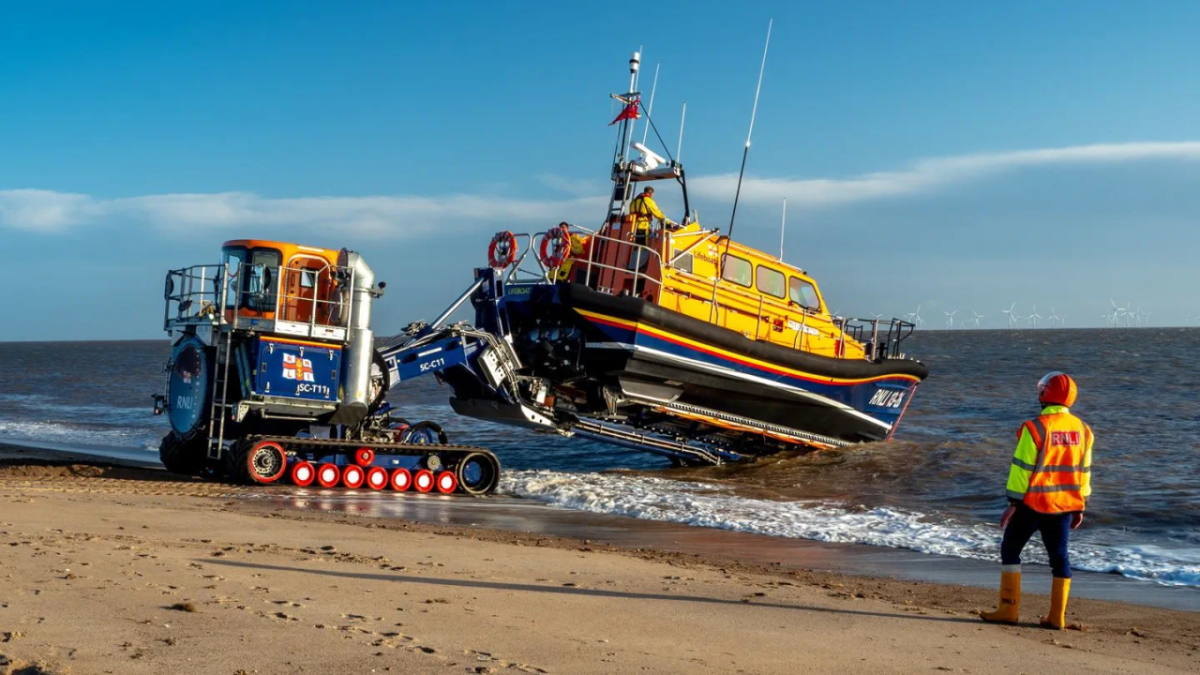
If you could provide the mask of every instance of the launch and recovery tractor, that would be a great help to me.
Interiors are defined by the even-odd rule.
[[[442,353],[454,340],[458,330],[440,328],[450,312],[431,325],[421,324],[388,344],[389,366],[377,348],[371,326],[372,302],[383,295],[385,288],[359,253],[262,240],[235,240],[224,243],[221,263],[172,270],[166,275],[164,327],[172,340],[165,393],[155,395],[155,413],[167,415],[171,429],[161,442],[160,457],[168,471],[260,484],[289,481],[295,485],[483,495],[495,491],[500,475],[500,462],[488,449],[450,444],[442,427],[431,421],[408,422],[385,399],[390,388],[405,379],[436,373],[458,362]]]

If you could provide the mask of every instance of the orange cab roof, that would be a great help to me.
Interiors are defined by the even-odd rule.
[[[319,256],[336,265],[339,253],[338,249],[328,249],[292,243],[266,240],[250,239],[243,239],[239,240],[229,240],[224,243],[222,247],[271,248],[278,249],[286,261],[297,255],[304,254]]]

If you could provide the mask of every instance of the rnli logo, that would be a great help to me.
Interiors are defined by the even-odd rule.
[[[302,382],[315,382],[312,366],[312,361],[292,354],[283,354],[283,378],[290,380],[294,380]]]
[[[873,406],[888,408],[899,408],[904,398],[904,392],[884,389],[878,389],[870,400],[869,404]]]
[[[1061,446],[1077,446],[1081,444],[1081,435],[1079,431],[1055,431],[1050,434],[1051,444]]]

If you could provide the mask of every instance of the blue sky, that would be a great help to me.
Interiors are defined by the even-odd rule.
[[[654,116],[673,152],[682,102],[688,103],[683,155],[702,223],[726,226],[768,18],[775,20],[737,237],[774,251],[782,197],[789,198],[787,259],[817,275],[833,308],[852,314],[912,312],[919,303],[931,324],[941,324],[943,310],[979,311],[993,327],[1012,301],[1021,313],[1055,307],[1073,326],[1097,325],[1111,298],[1151,312],[1154,325],[1193,325],[1199,312],[1200,94],[1190,67],[1200,59],[1200,5],[1193,3],[922,3],[654,3],[616,8],[600,4],[258,3],[10,3],[0,6],[4,66],[0,70],[0,276],[11,320],[0,324],[0,340],[158,338],[164,270],[216,260],[222,240],[250,236],[361,250],[390,288],[377,313],[380,333],[435,314],[466,285],[496,229],[543,230],[564,218],[592,227],[602,216],[612,138],[610,93],[625,89],[628,52],[644,44],[644,90],[661,63]]]

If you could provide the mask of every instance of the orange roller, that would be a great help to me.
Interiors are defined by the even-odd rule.
[[[318,468],[316,479],[320,486],[326,488],[331,488],[337,485],[341,477],[341,471],[337,465],[327,463],[322,465]]]
[[[412,483],[412,475],[406,468],[396,468],[391,475],[391,485],[393,490],[400,492],[408,490]]]
[[[300,461],[293,464],[290,471],[290,476],[292,483],[298,486],[306,487],[312,484],[316,478],[317,473],[312,464],[306,461]]]
[[[413,474],[413,484],[416,491],[420,493],[428,493],[434,488],[435,482],[433,472],[427,469],[422,469]]]
[[[436,475],[436,486],[438,491],[444,494],[450,494],[456,491],[458,483],[456,476],[452,471],[443,471]]]
[[[375,453],[371,448],[361,447],[354,452],[354,460],[359,466],[366,467],[372,463],[375,457]]]
[[[366,472],[366,478],[365,480],[367,487],[373,490],[381,490],[387,487],[389,483],[389,476],[387,470],[381,467],[369,467]]]
[[[342,483],[346,488],[355,489],[361,487],[365,479],[365,473],[361,467],[356,465],[348,465],[343,469],[342,476]]]

